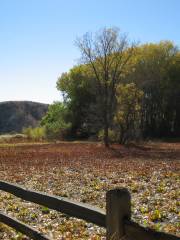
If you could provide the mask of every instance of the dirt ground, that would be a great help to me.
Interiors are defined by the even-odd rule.
[[[108,149],[104,147],[101,143],[88,143],[78,142],[74,143],[63,142],[59,143],[52,143],[34,144],[32,143],[0,144],[0,179],[17,183],[28,188],[70,198],[82,202],[90,203],[99,207],[105,209],[105,194],[110,189],[120,187],[125,187],[130,191],[132,198],[132,216],[133,220],[141,224],[155,229],[158,231],[163,231],[178,235],[180,230],[179,217],[180,215],[179,210],[180,206],[179,202],[180,176],[180,143],[171,143],[149,142],[144,144],[125,147],[121,145],[113,145]],[[10,215],[15,217],[41,231],[53,239],[105,239],[105,230],[92,224],[81,221],[50,210],[34,204],[28,203],[9,194],[0,191],[0,209]],[[0,228],[0,237],[3,239],[28,239],[1,223]]]

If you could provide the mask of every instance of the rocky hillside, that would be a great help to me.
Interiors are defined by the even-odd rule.
[[[27,127],[31,126],[33,127],[37,126],[42,117],[44,116],[47,111],[48,107],[48,104],[44,104],[36,102],[22,101],[9,101],[5,102],[0,102],[0,134],[17,132],[21,132],[24,127]]]

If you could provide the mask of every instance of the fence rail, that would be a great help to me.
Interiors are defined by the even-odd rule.
[[[12,194],[27,201],[42,205],[49,208],[66,214],[70,216],[78,218],[95,224],[101,227],[105,227],[107,230],[107,240],[119,240],[125,236],[123,239],[134,240],[180,240],[180,238],[173,235],[155,231],[151,229],[143,227],[131,221],[131,198],[129,192],[125,188],[119,189],[111,190],[107,192],[106,197],[106,213],[100,209],[92,206],[88,204],[81,203],[67,199],[68,198],[54,196],[42,193],[36,191],[28,190],[18,185],[10,183],[4,181],[0,181],[0,190],[2,190]],[[48,238],[36,230],[25,224],[1,212],[0,213],[0,221],[35,240],[50,240]]]
[[[0,213],[0,222],[2,222],[7,225],[26,235],[33,239],[42,240],[50,240],[49,238],[43,235],[43,234],[27,225],[1,212]]]
[[[45,206],[56,211],[64,213],[73,217],[79,218],[95,224],[99,226],[103,227],[107,226],[105,224],[105,213],[101,210],[87,204],[81,203],[67,199],[68,198],[54,196],[43,193],[38,192],[36,191],[28,190],[24,188],[14,184],[10,184],[10,183],[4,181],[0,181],[0,190],[2,190],[12,194],[27,201],[28,201]]]

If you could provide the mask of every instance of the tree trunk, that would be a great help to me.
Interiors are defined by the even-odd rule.
[[[109,128],[107,122],[104,127],[104,143],[106,147],[109,147],[109,131],[108,133]]]

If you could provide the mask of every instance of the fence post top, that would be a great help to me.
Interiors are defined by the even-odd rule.
[[[130,192],[126,189],[128,188],[116,188],[112,189],[106,192],[108,193],[105,194],[110,195],[123,196],[124,195],[125,197],[125,195],[130,197]]]

